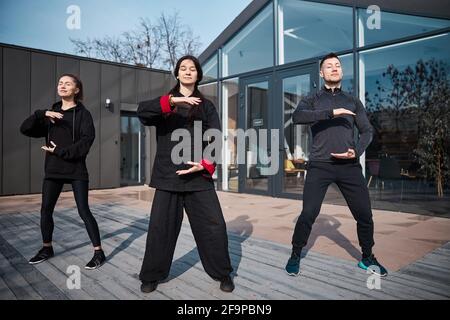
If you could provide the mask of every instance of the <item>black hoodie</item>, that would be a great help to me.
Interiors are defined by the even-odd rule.
[[[319,92],[311,94],[300,101],[292,117],[294,124],[302,124],[311,126],[312,140],[313,140],[309,160],[313,161],[337,163],[358,161],[355,159],[339,159],[331,157],[331,153],[344,153],[350,148],[355,150],[357,159],[362,155],[372,139],[373,129],[367,117],[365,109],[360,100],[350,94],[343,91],[339,88],[335,88],[333,91],[324,86]],[[355,113],[355,116],[348,115],[336,117],[333,116],[333,110],[337,108],[345,108]],[[356,143],[354,131],[355,127],[359,130],[359,139]]]
[[[86,157],[95,138],[95,130],[91,114],[82,103],[78,102],[76,106],[68,110],[62,110],[62,101],[53,104],[51,111],[63,113],[63,119],[54,119],[55,123],[52,123],[49,118],[44,115],[47,110],[38,110],[23,122],[20,129],[24,135],[37,138],[41,137],[45,137],[47,146],[52,146],[49,141],[53,141],[56,145],[54,152],[46,152],[45,163],[45,178],[51,178],[75,180],[89,180],[86,164]]]

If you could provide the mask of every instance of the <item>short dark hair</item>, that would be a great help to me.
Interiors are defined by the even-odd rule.
[[[60,79],[65,76],[72,78],[76,86],[79,90],[79,91],[74,97],[74,101],[77,102],[81,100],[83,100],[83,86],[81,81],[78,77],[73,74],[68,73],[64,73],[58,78]]]
[[[339,57],[333,52],[331,52],[329,53],[322,58],[320,62],[320,69],[321,69],[323,64],[327,59],[336,58],[340,61]]]

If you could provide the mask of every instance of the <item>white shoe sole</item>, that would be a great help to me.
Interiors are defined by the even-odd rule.
[[[27,262],[32,265],[33,265],[41,263],[48,260],[54,256],[50,256],[52,257],[49,257],[45,259],[33,262],[29,261]]]
[[[361,267],[359,263],[358,264],[357,266],[361,269],[366,271],[369,270],[371,273],[381,277],[383,277],[383,278],[388,276],[388,273],[387,273],[383,275],[376,272],[371,268],[370,267],[368,268],[367,267],[365,268]]]
[[[285,270],[287,274],[291,276],[296,277],[300,275],[300,271],[297,273],[290,273]]]

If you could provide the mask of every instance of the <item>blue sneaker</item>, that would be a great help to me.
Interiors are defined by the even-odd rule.
[[[368,270],[374,274],[376,274],[382,277],[384,277],[388,275],[388,271],[379,263],[373,254],[372,255],[366,258],[364,258],[358,263],[358,267],[362,268],[360,269]]]
[[[299,257],[296,253],[292,253],[292,254],[287,263],[285,269],[288,274],[292,276],[297,276],[299,275],[300,267],[300,255]]]

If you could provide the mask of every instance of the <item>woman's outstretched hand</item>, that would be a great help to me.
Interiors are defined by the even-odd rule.
[[[202,171],[204,168],[200,163],[188,161],[187,164],[192,165],[192,167],[186,170],[180,170],[176,171],[177,175],[183,175],[192,173],[200,171]]]
[[[197,97],[172,97],[171,99],[172,103],[176,105],[181,104],[188,104],[192,106],[195,106],[200,104],[201,103],[201,99]]]
[[[48,152],[53,153],[56,147],[56,144],[52,141],[50,141],[50,142],[53,147],[43,146],[40,148]]]

